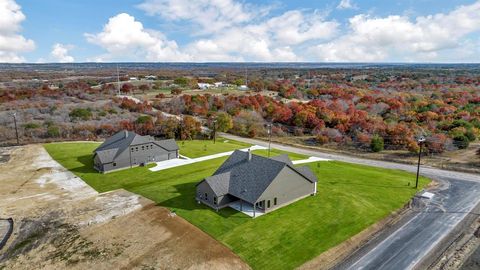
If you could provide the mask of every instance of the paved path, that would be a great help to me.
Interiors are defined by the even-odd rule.
[[[155,172],[158,171],[176,167],[185,165],[199,162],[218,158],[226,156],[230,156],[234,151],[228,151],[230,152],[226,152],[210,155],[197,158],[183,159],[175,159],[158,162],[155,163],[158,164],[154,167],[150,168],[150,170]],[[249,150],[253,151],[256,150],[262,150],[267,148],[262,146],[256,145],[254,145],[248,148],[240,149],[238,150],[242,151],[246,151],[245,152]]]
[[[412,269],[417,267],[426,260],[432,259],[431,254],[444,247],[440,242],[449,238],[450,233],[453,233],[454,228],[461,224],[468,215],[480,215],[480,213],[472,213],[473,209],[480,203],[480,175],[443,170],[422,165],[421,174],[436,180],[440,183],[439,187],[430,191],[436,195],[430,200],[422,199],[427,204],[424,208],[405,217],[392,228],[384,230],[381,234],[353,254],[341,264],[336,269]],[[272,148],[323,158],[353,163],[393,169],[398,169],[410,172],[416,172],[416,166],[411,165],[365,159],[343,155],[326,153],[315,150],[306,149],[272,143]],[[243,138],[227,134],[222,134],[223,137],[259,145],[269,144],[260,140]]]
[[[309,157],[308,159],[300,160],[295,160],[291,162],[295,165],[308,163],[322,161],[329,161],[330,159],[315,157]]]

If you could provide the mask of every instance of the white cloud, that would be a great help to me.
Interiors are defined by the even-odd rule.
[[[349,31],[343,35],[326,43],[319,44],[310,49],[321,61],[436,61],[440,59],[446,59],[442,54],[449,50],[457,50],[465,44],[469,44],[466,40],[470,34],[480,31],[480,0],[471,5],[459,7],[447,14],[440,13],[433,15],[417,17],[414,21],[405,16],[392,15],[381,19],[362,14],[349,18]],[[451,55],[450,59],[455,59],[455,55]]]
[[[337,7],[337,9],[355,9],[358,7],[351,1],[353,0],[341,0]]]
[[[21,29],[21,22],[25,20],[25,15],[22,13],[21,8],[14,0],[0,0],[0,62],[24,62],[25,59],[17,53],[30,51],[35,48],[35,43],[31,40],[24,37],[18,33]]]
[[[136,61],[140,60],[147,61],[185,61],[189,60],[188,55],[181,53],[175,41],[170,41],[160,32],[144,28],[142,23],[138,21],[132,16],[125,13],[121,13],[109,19],[108,23],[104,27],[102,32],[95,34],[85,34],[88,42],[98,45],[105,49],[108,53],[104,55],[95,57],[96,61],[119,60],[125,61],[129,60]]]
[[[64,45],[59,43],[55,43],[53,47],[51,53],[51,55],[55,61],[55,62],[66,63],[70,63],[75,61],[74,57],[70,56],[69,54],[69,50],[70,50],[74,47],[71,45]]]
[[[335,35],[339,24],[333,21],[325,21],[324,17],[317,11],[310,12],[297,10],[290,10],[278,16],[271,17],[267,16],[272,6],[255,6],[232,0],[201,0],[197,1],[177,0],[147,0],[138,7],[150,15],[158,15],[164,20],[180,22],[196,27],[193,36],[205,36],[186,45],[186,50],[193,61],[297,61],[302,59],[295,52],[294,46],[308,42],[328,39]]]
[[[248,5],[234,0],[198,0],[194,1],[186,0],[148,0],[137,6],[149,15],[158,15],[167,20],[180,21],[180,20],[192,22],[201,28],[199,34],[215,33],[227,28],[233,27],[259,18],[266,14],[271,7],[264,7]]]

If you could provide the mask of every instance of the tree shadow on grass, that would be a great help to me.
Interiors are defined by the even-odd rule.
[[[79,173],[92,173],[97,172],[93,167],[93,156],[91,155],[85,155],[83,156],[79,156],[77,159],[77,161],[81,163],[83,166],[78,167],[71,169],[71,171]]]
[[[174,185],[174,187],[180,195],[163,201],[158,202],[158,205],[169,208],[180,209],[189,211],[198,210],[205,210],[214,212],[220,216],[228,218],[238,213],[237,211],[228,207],[221,209],[217,212],[213,209],[203,204],[198,204],[195,199],[196,187],[197,182],[191,182],[182,184]],[[249,218],[246,215],[245,218]]]

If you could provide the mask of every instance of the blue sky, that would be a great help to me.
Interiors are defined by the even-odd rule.
[[[358,0],[310,1],[277,0],[273,1],[238,0],[95,0],[70,1],[60,0],[0,0],[0,62],[21,62],[150,61],[154,62],[175,61],[259,61],[374,62],[480,62],[480,1],[440,0],[366,1]]]

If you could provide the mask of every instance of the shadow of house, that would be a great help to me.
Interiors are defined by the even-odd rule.
[[[96,172],[96,171],[93,167],[93,159],[92,155],[85,155],[83,156],[79,156],[77,159],[78,163],[79,161],[83,166],[71,169],[71,171],[81,173],[89,173]]]
[[[187,183],[175,185],[173,186],[179,195],[163,201],[157,201],[157,205],[173,209],[178,209],[190,211],[195,210],[205,210],[212,211],[211,208],[203,204],[198,204],[195,198],[195,191],[196,181],[191,183]],[[229,208],[224,208],[215,213],[219,215],[226,218],[239,213],[233,209]],[[249,218],[246,216],[240,216],[243,218]]]

